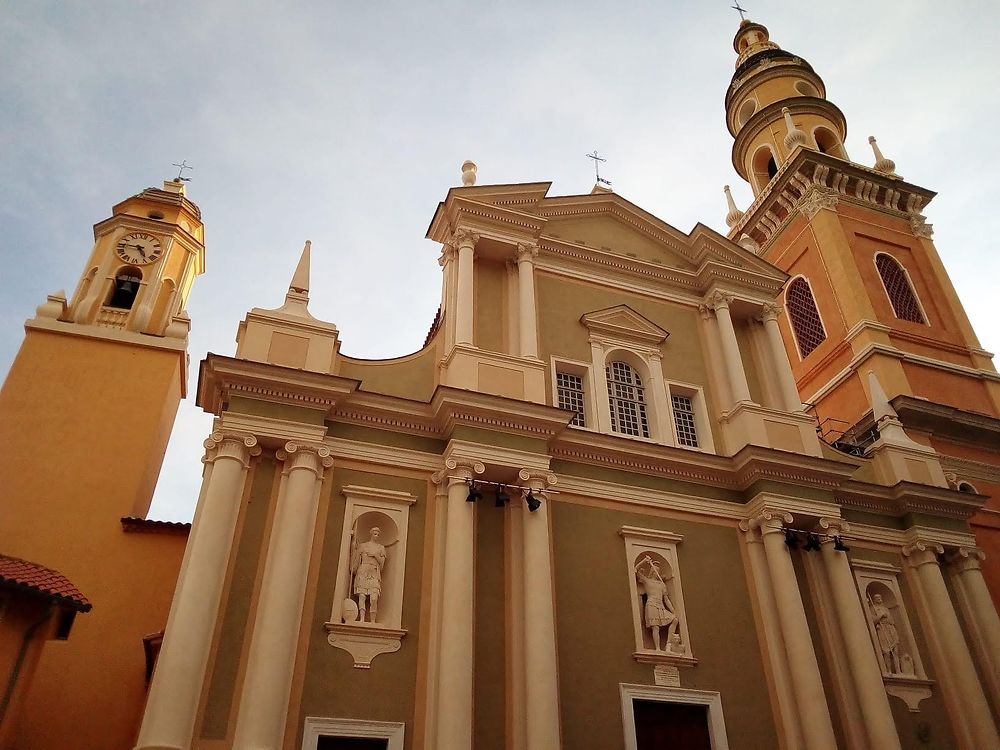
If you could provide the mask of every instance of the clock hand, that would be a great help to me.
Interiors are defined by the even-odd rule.
[[[144,260],[148,259],[144,250],[144,246],[137,243],[131,247],[134,247]]]

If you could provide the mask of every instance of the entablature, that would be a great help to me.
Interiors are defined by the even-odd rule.
[[[910,482],[902,482],[890,487],[882,485],[851,480],[835,490],[835,497],[841,508],[902,518],[911,515],[917,515],[966,521],[978,512],[986,502],[987,497],[929,485]]]

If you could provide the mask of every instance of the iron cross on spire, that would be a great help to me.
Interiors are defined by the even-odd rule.
[[[182,160],[182,163],[174,163],[171,165],[179,168],[178,174],[175,180],[179,182],[184,181],[188,181],[192,178],[186,178],[182,176],[185,169],[189,170],[193,170],[192,166],[186,164],[186,160]]]
[[[585,155],[589,158],[594,160],[596,182],[599,184],[603,184],[610,187],[612,183],[609,181],[600,177],[599,170],[599,163],[606,162],[606,159],[599,156],[596,149],[592,154]]]
[[[738,0],[735,5],[730,7],[735,10],[739,13],[741,17],[741,21],[746,20],[744,14],[748,12],[747,9],[740,7]]]

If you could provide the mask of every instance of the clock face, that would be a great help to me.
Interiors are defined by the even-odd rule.
[[[116,253],[122,260],[135,265],[142,265],[151,263],[157,260],[162,252],[161,242],[156,237],[140,232],[133,232],[122,237],[116,248]]]

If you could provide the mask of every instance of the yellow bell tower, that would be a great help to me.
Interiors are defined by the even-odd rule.
[[[95,243],[71,302],[62,292],[51,295],[25,324],[26,336],[0,393],[0,473],[5,487],[0,495],[0,553],[54,568],[74,582],[93,603],[93,610],[77,620],[71,640],[44,649],[15,733],[15,747],[59,747],[71,736],[77,748],[130,747],[145,696],[143,639],[163,629],[184,546],[184,526],[144,521],[179,405],[187,390],[189,318],[184,310],[195,278],[205,270],[204,230],[199,208],[186,198],[183,183],[169,180],[162,189],[149,188],[115,206],[110,217],[94,226]],[[66,685],[86,685],[98,701],[84,712]]]

